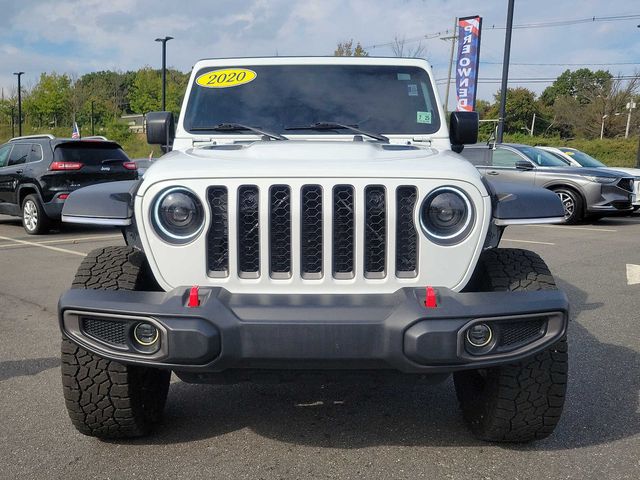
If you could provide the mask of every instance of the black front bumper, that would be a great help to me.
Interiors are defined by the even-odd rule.
[[[407,373],[442,373],[468,368],[477,368],[511,362],[538,352],[556,341],[565,334],[568,320],[568,300],[562,291],[465,293],[456,293],[444,288],[437,288],[437,308],[425,308],[425,289],[404,288],[390,295],[281,295],[233,294],[221,288],[200,288],[200,307],[188,308],[188,288],[179,288],[166,293],[92,290],[68,290],[59,301],[60,328],[67,338],[98,355],[127,363],[169,368],[179,372],[204,373],[222,372],[231,369],[280,369],[367,370],[392,369]],[[465,332],[470,325],[479,322],[487,323],[497,332],[509,325],[525,325],[516,322],[538,322],[542,327],[538,335],[506,348],[498,346],[486,355],[471,355],[465,348]],[[153,324],[160,330],[160,349],[154,353],[144,353],[132,346],[131,331],[142,320]],[[120,327],[126,338],[126,345],[115,346],[85,329],[87,321],[97,321]]]

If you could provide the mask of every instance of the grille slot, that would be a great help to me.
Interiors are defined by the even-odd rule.
[[[123,322],[91,318],[84,318],[82,321],[82,328],[85,334],[97,340],[110,345],[123,348],[127,348],[127,330],[130,324]]]
[[[530,320],[511,322],[503,322],[499,324],[499,337],[498,346],[500,350],[511,350],[523,345],[531,342],[543,336],[546,324],[546,319],[539,318]]]
[[[208,188],[207,195],[211,213],[211,225],[208,233],[207,244],[207,265],[210,277],[227,277],[229,273],[228,227],[228,196],[226,187],[216,186]]]
[[[623,179],[619,180],[618,185],[619,187],[630,192],[633,192],[633,188],[634,180],[631,178],[621,178]]]
[[[336,185],[333,190],[333,274],[336,279],[344,279],[353,278],[354,274],[355,236],[355,225],[354,192],[353,187],[349,185]]]
[[[399,186],[396,192],[397,211],[396,218],[396,276],[407,278],[417,276],[418,246],[418,239],[413,217],[415,207],[417,198],[417,191],[415,187],[411,186]]]
[[[259,213],[259,191],[257,186],[241,186],[238,191],[238,267],[239,275],[244,278],[258,278],[260,273],[260,236]]]
[[[369,278],[384,278],[386,270],[386,257],[387,245],[386,194],[384,186],[368,186],[365,190],[365,205],[364,258],[365,276]]]
[[[270,187],[270,201],[269,212],[270,224],[269,228],[270,232],[270,269],[272,278],[289,278],[291,274],[291,195],[289,186],[279,185]]]
[[[318,185],[304,185],[301,191],[301,273],[303,278],[310,279],[322,277],[323,254],[323,221],[322,198],[322,187]]]

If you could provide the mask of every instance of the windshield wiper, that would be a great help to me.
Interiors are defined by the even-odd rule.
[[[358,134],[370,137],[383,142],[389,143],[389,138],[381,134],[369,132],[359,129],[357,125],[350,125],[333,122],[327,122],[323,121],[303,126],[290,126],[283,128],[286,130],[327,130],[346,129]]]
[[[221,123],[215,126],[205,127],[193,127],[189,130],[194,131],[249,131],[265,136],[275,140],[289,140],[284,136],[279,134],[266,131],[259,128],[237,123]]]

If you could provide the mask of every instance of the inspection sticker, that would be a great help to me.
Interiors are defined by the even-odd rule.
[[[411,75],[407,73],[397,73],[397,80],[404,81],[412,80],[411,79]]]
[[[418,89],[416,84],[407,84],[408,88],[408,95],[411,96],[418,96]]]
[[[201,75],[196,79],[196,83],[200,86],[207,88],[226,88],[239,86],[254,81],[258,74],[253,70],[241,68],[227,68],[212,71]]]
[[[417,123],[430,124],[432,123],[432,116],[431,112],[427,112],[419,111],[417,113]]]

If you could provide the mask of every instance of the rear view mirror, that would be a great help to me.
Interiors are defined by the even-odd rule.
[[[529,162],[524,160],[518,160],[515,165],[516,169],[523,170],[533,170],[534,166]]]
[[[473,111],[469,112],[465,111],[456,111],[451,113],[450,118],[450,140],[452,147],[455,151],[462,151],[461,145],[472,144],[477,143],[479,124],[479,116],[477,112]]]
[[[146,121],[147,143],[154,145],[160,145],[164,153],[170,151],[175,137],[175,124],[173,114],[172,112],[150,112],[146,114]]]

